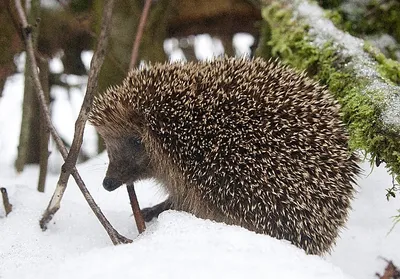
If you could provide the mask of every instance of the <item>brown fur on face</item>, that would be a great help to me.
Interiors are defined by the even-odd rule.
[[[114,190],[123,184],[129,184],[141,179],[149,178],[153,176],[151,167],[149,164],[149,157],[148,157],[143,144],[137,135],[131,134],[129,136],[118,138],[112,136],[104,137],[109,157],[109,164],[105,178],[103,182],[103,185],[106,190],[110,191]]]
[[[339,116],[339,107],[326,90],[305,76],[274,62],[267,62],[261,59],[248,60],[223,58],[211,62],[163,64],[157,64],[146,69],[132,71],[121,85],[109,89],[106,93],[95,100],[89,120],[104,138],[111,159],[104,183],[106,189],[111,190],[125,183],[148,177],[154,177],[165,186],[169,194],[168,205],[175,209],[187,211],[199,217],[242,226],[253,231],[288,240],[309,253],[318,254],[329,251],[346,219],[354,191],[353,184],[359,170],[356,156],[348,152],[348,137]],[[128,140],[133,137],[141,143],[131,145]]]

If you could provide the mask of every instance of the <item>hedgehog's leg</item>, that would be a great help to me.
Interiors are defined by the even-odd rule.
[[[142,209],[141,212],[144,220],[147,222],[151,221],[153,218],[158,217],[158,215],[164,211],[168,210],[172,208],[172,204],[169,198],[168,199],[161,203],[154,206]]]

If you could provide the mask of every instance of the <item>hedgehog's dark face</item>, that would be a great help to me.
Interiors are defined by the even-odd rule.
[[[109,164],[106,175],[103,181],[103,187],[109,191],[113,191],[123,184],[129,184],[141,179],[143,179],[151,177],[151,169],[148,157],[145,150],[144,145],[137,136],[131,136],[126,138],[104,137],[109,158]]]

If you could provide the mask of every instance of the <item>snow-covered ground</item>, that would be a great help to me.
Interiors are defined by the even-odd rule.
[[[30,186],[35,179],[36,170],[31,168],[18,178],[8,177],[5,182],[9,187],[14,210],[7,218],[1,219],[0,246],[0,278],[164,278],[264,278],[268,275],[275,278],[347,278],[340,269],[316,256],[307,256],[300,250],[286,242],[276,240],[270,237],[253,233],[239,227],[229,226],[195,218],[187,213],[175,212],[165,212],[157,220],[152,222],[145,233],[138,237],[136,229],[133,223],[125,189],[107,195],[100,185],[101,171],[90,171],[92,164],[101,164],[104,160],[103,156],[84,165],[79,168],[87,183],[109,219],[123,235],[135,239],[132,244],[114,247],[76,189],[75,185],[71,183],[61,209],[47,232],[41,232],[38,226],[38,220],[50,196],[49,194],[39,194]],[[138,187],[138,196],[142,204],[151,204],[158,197],[163,196],[146,182]],[[48,181],[54,184],[56,176]]]
[[[13,207],[12,212],[7,218],[0,202],[0,279],[22,278],[200,278],[376,278],[375,273],[383,271],[386,264],[382,256],[400,266],[400,224],[389,233],[393,223],[392,217],[400,206],[399,197],[386,202],[385,189],[391,186],[392,179],[382,167],[371,170],[367,162],[362,164],[364,172],[359,181],[359,192],[354,202],[348,223],[332,254],[324,257],[306,255],[303,251],[284,241],[280,241],[265,235],[259,235],[241,228],[199,219],[186,213],[170,211],[164,213],[157,219],[148,224],[146,232],[139,237],[135,226],[125,188],[110,193],[102,189],[101,183],[108,161],[106,154],[102,154],[89,161],[79,165],[78,169],[92,194],[110,221],[121,234],[135,240],[132,244],[114,247],[103,229],[87,205],[72,178],[71,179],[60,209],[45,233],[40,230],[38,222],[49,201],[57,180],[60,162],[57,152],[53,151],[50,160],[51,172],[47,180],[46,192],[42,194],[35,191],[39,169],[35,166],[29,166],[20,174],[16,174],[13,167],[18,142],[23,79],[20,73],[8,80],[4,94],[0,101],[0,187],[6,187]],[[64,112],[55,114],[55,123],[64,137],[69,138],[73,135],[73,117],[79,112],[75,106],[83,96],[77,88],[68,93],[59,87],[52,93],[57,95],[54,107]],[[136,186],[139,201],[142,207],[154,205],[165,198],[165,193],[153,181],[144,181]],[[92,128],[86,131],[85,148],[89,153],[93,151],[95,136]],[[69,99],[74,104],[71,109]]]

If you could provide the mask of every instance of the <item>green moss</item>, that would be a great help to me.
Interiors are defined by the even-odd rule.
[[[322,48],[318,48],[312,44],[307,32],[308,27],[304,22],[294,21],[291,12],[281,4],[276,3],[263,8],[262,14],[269,27],[269,40],[259,46],[264,50],[258,53],[266,57],[272,56],[278,57],[286,63],[300,70],[305,70],[312,77],[319,80],[322,84],[326,85],[341,105],[342,109],[343,121],[347,125],[350,136],[350,148],[362,150],[370,154],[371,162],[385,161],[390,171],[397,175],[397,179],[400,183],[400,141],[399,134],[388,129],[381,121],[381,106],[379,106],[379,99],[383,98],[382,93],[377,91],[367,90],[367,86],[371,81],[357,77],[351,70],[344,66],[348,61],[339,55],[339,50],[330,43],[326,43]],[[374,57],[379,64],[379,70],[385,72],[385,76],[393,82],[398,82],[399,78],[398,65],[375,53]],[[265,52],[270,49],[270,53]]]
[[[342,26],[347,31],[354,35],[360,36],[378,34],[388,34],[392,36],[397,40],[400,41],[400,17],[398,16],[400,13],[400,2],[396,0],[370,0],[365,4],[361,3],[361,4],[354,3],[350,14],[347,10],[340,7],[335,10],[343,17]]]
[[[335,26],[342,26],[345,24],[343,19],[342,15],[338,9],[329,9],[331,10],[326,10],[325,15],[325,17],[331,20]]]
[[[398,16],[400,13],[400,2],[396,0],[369,0],[369,2],[363,3],[358,3],[354,2],[350,4],[348,3],[352,8],[346,8],[343,6],[335,7],[326,11],[325,16],[329,19],[339,28],[355,36],[363,38],[367,40],[375,40],[372,38],[379,38],[382,34],[387,34],[393,37],[398,42],[400,42],[400,17]],[[382,47],[381,51],[383,51],[386,57],[397,61],[397,57],[396,53],[400,50],[400,45],[393,43]],[[370,45],[366,48],[370,49]]]
[[[400,85],[400,63],[391,59],[384,57],[386,56],[377,49],[370,44],[365,42],[364,46],[364,50],[370,54],[378,63],[379,65],[377,70],[381,75],[389,80],[395,84]]]

